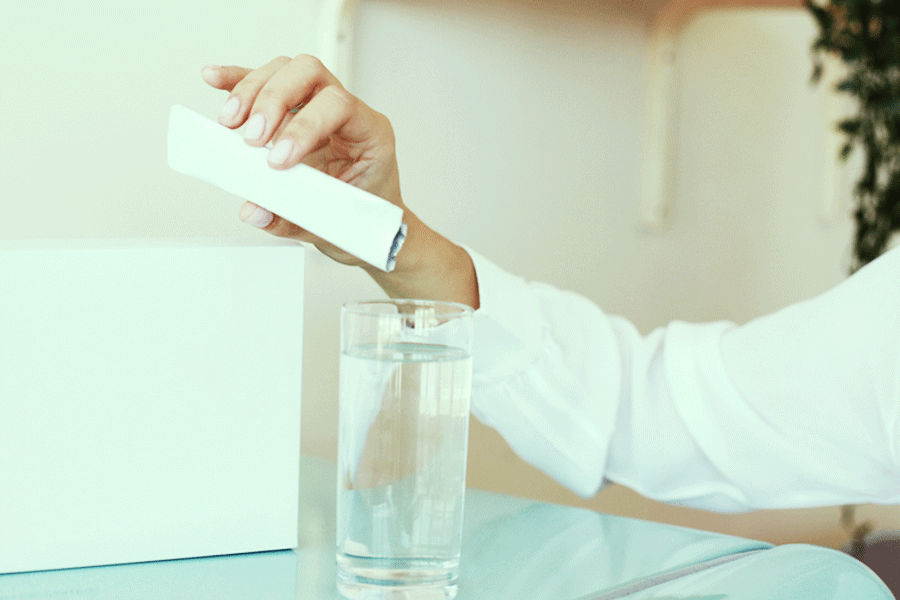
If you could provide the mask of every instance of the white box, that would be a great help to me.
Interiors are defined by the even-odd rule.
[[[297,539],[300,433],[304,250],[290,242],[220,242],[213,240],[118,241],[102,242],[0,243],[0,573],[53,569],[295,548]]]

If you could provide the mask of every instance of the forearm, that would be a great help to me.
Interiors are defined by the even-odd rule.
[[[407,209],[405,219],[408,228],[407,238],[399,252],[395,269],[389,273],[370,266],[362,266],[373,279],[390,297],[423,299],[458,302],[477,309],[479,305],[478,285],[474,267],[471,259],[465,250],[428,227]]]

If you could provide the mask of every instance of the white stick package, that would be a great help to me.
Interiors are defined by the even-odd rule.
[[[168,163],[173,170],[207,182],[259,205],[383,271],[392,270],[406,231],[401,207],[303,164],[284,170],[272,169],[267,162],[268,149],[247,145],[239,134],[184,107],[176,105],[171,108],[168,133]]]

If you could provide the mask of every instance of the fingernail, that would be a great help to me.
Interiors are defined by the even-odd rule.
[[[218,77],[218,72],[221,66],[217,65],[206,65],[202,70],[202,76],[204,80],[210,83],[215,83]]]
[[[219,121],[232,121],[237,115],[240,109],[240,98],[236,96],[232,96],[226,102],[219,116]]]
[[[247,201],[242,207],[239,214],[239,218],[244,222],[258,228],[264,228],[271,224],[274,219],[274,214],[267,210]]]
[[[244,132],[244,139],[251,141],[259,140],[263,135],[266,125],[266,117],[261,113],[256,113],[247,121]]]
[[[284,138],[277,142],[272,148],[268,156],[268,162],[274,165],[280,165],[286,162],[293,150],[293,144],[290,139]]]

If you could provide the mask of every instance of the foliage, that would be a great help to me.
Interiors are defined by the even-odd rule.
[[[813,81],[819,81],[823,71],[823,54],[837,55],[849,68],[848,76],[836,86],[839,92],[851,95],[857,102],[857,113],[837,125],[847,138],[840,157],[846,159],[857,146],[864,152],[864,170],[854,190],[855,206],[854,270],[874,259],[886,250],[894,233],[900,229],[900,0],[827,0],[822,3],[804,0],[819,27],[819,36],[813,43],[814,66]]]

